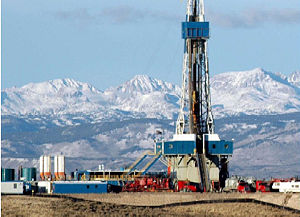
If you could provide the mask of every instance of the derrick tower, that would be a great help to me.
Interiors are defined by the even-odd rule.
[[[155,152],[161,154],[165,160],[165,162],[168,166],[168,171],[174,176],[178,183],[186,182],[193,185],[200,191],[210,191],[217,190],[224,187],[226,178],[228,177],[228,159],[233,153],[233,141],[220,140],[219,135],[214,133],[214,122],[211,105],[211,100],[209,76],[209,64],[207,52],[207,42],[209,38],[209,22],[205,21],[204,6],[203,0],[187,0],[186,22],[182,22],[182,37],[184,40],[184,49],[182,79],[182,94],[180,104],[180,109],[176,125],[176,132],[172,140],[157,142],[155,148]]]
[[[211,109],[211,105],[209,81],[209,65],[207,53],[207,41],[209,38],[209,22],[205,22],[204,7],[203,0],[188,0],[187,8],[186,21],[182,23],[182,37],[185,41],[184,45],[183,70],[182,74],[183,78],[182,92],[180,112],[176,127],[176,134],[183,134],[185,131],[185,119],[184,110],[188,104],[189,107],[189,127],[188,132],[195,134],[202,135],[206,133],[214,134],[214,123]]]

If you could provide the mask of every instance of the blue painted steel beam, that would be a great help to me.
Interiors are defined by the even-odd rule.
[[[161,156],[161,154],[157,156],[155,156],[155,158],[151,164],[143,171],[142,175],[145,175],[150,168],[156,163]]]
[[[128,172],[129,175],[135,168],[136,170],[136,168],[148,155],[147,154],[145,155],[132,167]]]

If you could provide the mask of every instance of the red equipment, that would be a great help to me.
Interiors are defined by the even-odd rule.
[[[191,184],[187,181],[178,181],[176,187],[175,185],[175,190],[178,192],[183,191],[192,192],[196,192],[197,190],[196,186],[192,185],[189,185]]]
[[[273,183],[272,181],[265,181],[257,180],[256,183],[256,192],[269,192],[271,191],[271,187]]]
[[[164,191],[170,191],[170,179],[168,178],[163,178],[149,177],[146,177],[142,178],[136,178],[133,182],[129,182],[123,187],[122,191],[125,192],[145,192]]]
[[[239,192],[244,193],[250,193],[251,191],[251,189],[248,183],[244,182],[239,182],[237,189]]]

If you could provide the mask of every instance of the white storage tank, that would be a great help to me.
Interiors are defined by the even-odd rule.
[[[60,179],[61,180],[65,180],[65,156],[61,155],[59,155],[58,158],[58,175]]]
[[[58,173],[58,156],[54,156],[54,172],[55,180],[59,180]]]
[[[44,174],[45,180],[47,180],[51,179],[51,157],[49,156],[44,156]]]
[[[44,174],[44,156],[43,154],[40,158],[40,176],[41,180],[44,180],[45,179]]]
[[[65,156],[61,155],[58,155],[54,157],[54,169],[55,179],[58,180],[65,180]]]

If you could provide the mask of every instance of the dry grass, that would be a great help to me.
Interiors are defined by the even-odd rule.
[[[71,197],[78,198],[95,201],[103,202],[126,205],[143,206],[157,206],[176,203],[192,202],[197,201],[226,200],[233,199],[254,199],[268,203],[271,203],[276,205],[289,207],[291,208],[300,210],[300,194],[267,193],[244,194],[238,193],[185,193],[163,192],[124,192],[117,194],[105,194],[101,195],[97,194],[82,194],[68,195]]]
[[[204,204],[181,206],[159,208],[141,207],[103,203],[95,201],[77,201],[73,199],[59,198],[49,198],[25,196],[2,196],[1,207],[2,216],[51,216],[209,216],[213,217],[222,216],[300,216],[289,211],[262,205],[251,203],[228,203]]]

